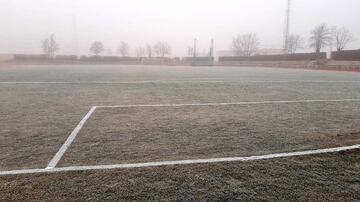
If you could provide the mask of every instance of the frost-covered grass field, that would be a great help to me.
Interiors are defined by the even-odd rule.
[[[59,157],[55,168],[130,164],[239,157],[246,157],[360,145],[360,73],[241,67],[187,67],[143,66],[109,66],[40,65],[0,67],[0,172],[30,169],[28,174],[0,176],[0,200],[162,200],[306,200],[359,200],[360,182],[360,150],[243,162],[224,162],[120,169],[54,172],[31,173],[37,169],[44,170],[66,142],[70,143]],[[93,106],[100,106],[81,124],[81,121]],[[73,141],[67,142],[70,134],[75,135]]]

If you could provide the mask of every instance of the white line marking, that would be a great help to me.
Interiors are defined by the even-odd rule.
[[[51,169],[25,169],[23,170],[18,170],[6,171],[2,171],[0,172],[0,176],[14,175],[27,174],[44,173],[46,173],[47,170],[53,170]]]
[[[59,150],[51,160],[46,168],[47,169],[54,169],[66,151],[70,146],[83,126],[97,108],[120,108],[143,107],[172,107],[195,106],[215,106],[238,105],[246,105],[269,104],[282,104],[299,103],[303,103],[326,102],[351,102],[360,101],[360,99],[342,99],[340,100],[306,100],[284,101],[272,101],[252,102],[248,102],[226,103],[206,103],[200,104],[202,103],[196,104],[166,104],[144,105],[128,105],[106,106],[93,106],[87,114],[83,118],[69,136],[68,138]]]
[[[96,107],[92,107],[90,110],[83,118],[72,132],[69,136],[65,142],[56,154],[49,163],[46,169],[50,169],[55,168],[58,163],[66,151],[74,140],[81,129],[86,122],[92,114],[96,109]]]
[[[98,108],[123,108],[144,107],[176,107],[197,106],[217,106],[238,105],[250,105],[271,104],[282,104],[303,103],[307,103],[328,102],[359,102],[360,98],[356,98],[354,99],[337,99],[317,100],[303,100],[283,101],[268,101],[248,102],[244,102],[224,103],[203,103],[183,104],[154,104],[146,105],[142,104],[134,105],[124,105],[104,106],[95,106]]]
[[[61,81],[57,82],[37,81],[8,81],[0,82],[0,84],[136,84],[159,83],[360,83],[360,81],[334,81],[328,80],[330,81],[322,80],[277,80],[273,81],[269,80],[257,80],[259,81],[253,80],[250,81],[246,80],[241,80],[223,79],[210,78],[206,79],[195,79],[173,80],[155,80],[133,81],[127,81],[119,82],[113,81],[115,82],[107,81],[93,81],[73,82]]]
[[[166,83],[175,82],[173,83],[180,82],[219,82],[216,80],[224,80],[221,78],[189,78],[187,79],[176,79],[148,80],[128,81],[6,81],[0,82],[0,84],[137,84],[156,83]]]
[[[194,106],[214,106],[237,105],[246,105],[269,104],[280,104],[303,103],[326,102],[356,102],[360,101],[360,99],[341,99],[337,100],[303,100],[281,101],[271,101],[251,102],[247,102],[225,103],[215,103],[181,104],[165,104],[143,105],[128,105],[106,106],[93,106],[87,114],[83,118],[71,133],[65,142],[59,150],[51,160],[45,170],[54,170],[57,165],[66,151],[70,146],[75,139],[77,135],[86,122],[94,112],[98,108],[120,108],[143,107],[171,107]],[[42,172],[42,169],[35,169],[28,171],[15,171],[18,172],[23,172],[27,173],[32,172]],[[139,164],[119,164],[122,166],[126,165],[130,165],[134,166]],[[188,160],[193,161],[201,163],[202,160]],[[238,158],[244,158],[243,156]],[[220,161],[224,161],[221,158]],[[219,161],[217,159],[215,162]],[[0,172],[0,174],[5,172]],[[246,157],[249,158],[251,157]],[[208,161],[210,160],[205,160]],[[179,161],[174,161],[177,162]],[[186,162],[188,161],[183,161]],[[13,171],[8,171],[11,172]]]
[[[0,84],[139,84],[156,83],[168,83],[187,82],[219,82],[217,81],[202,81],[204,80],[196,81],[177,81],[155,80],[151,80],[149,81],[131,81],[125,82],[127,81],[121,82],[116,82],[98,81],[80,82],[0,82]]]
[[[9,171],[0,171],[0,176],[26,174],[47,173],[61,172],[76,171],[99,170],[121,169],[142,168],[152,167],[169,166],[179,165],[202,164],[216,163],[233,162],[243,162],[252,161],[265,160],[290,157],[303,156],[322,154],[331,153],[336,153],[340,152],[353,150],[360,149],[360,144],[356,145],[324,149],[313,150],[303,151],[284,153],[279,153],[273,154],[243,157],[214,158],[208,159],[199,159],[187,160],[171,161],[149,162],[143,163],[121,164],[105,165],[83,166],[75,166],[58,168],[40,169],[15,170]]]

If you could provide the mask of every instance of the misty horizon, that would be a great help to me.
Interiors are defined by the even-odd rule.
[[[52,1],[38,0],[29,1],[17,0],[1,0],[0,7],[2,31],[0,35],[0,53],[16,53],[37,54],[42,53],[41,41],[53,33],[60,46],[59,54],[71,54],[88,55],[90,46],[93,41],[101,41],[105,47],[104,55],[114,54],[123,40],[130,45],[130,55],[135,55],[135,48],[149,44],[153,45],[158,41],[168,42],[172,48],[172,56],[185,56],[187,47],[192,46],[194,37],[198,40],[198,50],[200,54],[209,50],[211,38],[215,39],[215,52],[222,50],[231,50],[231,41],[234,36],[250,32],[257,33],[260,41],[260,49],[282,49],[286,0],[244,0],[240,1],[230,0],[225,2],[215,1],[190,1],[172,2],[159,0],[151,1],[139,0],[128,2],[110,0],[104,1],[87,1],[81,0],[74,2],[67,0],[56,0]],[[360,28],[356,23],[360,19],[360,15],[357,11],[360,6],[360,2],[353,0],[345,0],[341,2],[334,0],[318,0],[307,3],[297,0],[293,0],[292,7],[290,33],[301,35],[305,41],[305,48],[298,52],[308,52],[313,50],[308,47],[308,40],[311,30],[320,23],[326,23],[330,26],[345,27],[350,30],[356,39],[360,34]],[[360,49],[360,39],[350,43],[346,49]]]

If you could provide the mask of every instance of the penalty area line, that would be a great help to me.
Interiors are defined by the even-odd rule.
[[[157,83],[161,84],[172,83],[246,83],[302,83],[360,83],[360,81],[351,81],[321,80],[240,80],[226,79],[208,78],[206,79],[178,79],[160,80],[126,81],[4,81],[0,82],[0,84],[23,85],[21,84],[69,84],[78,85],[85,84],[83,85],[90,84],[105,84],[103,85],[110,84],[108,85],[115,84],[146,84]]]
[[[304,100],[282,101],[269,101],[247,102],[223,103],[201,103],[195,104],[197,103],[191,104],[164,104],[142,105],[128,105],[106,106],[93,106],[89,111],[83,118],[76,127],[70,134],[65,142],[55,155],[50,161],[45,169],[54,169],[57,165],[80,131],[86,122],[97,108],[121,108],[144,107],[175,107],[198,106],[217,106],[240,105],[248,105],[271,104],[281,104],[304,103],[328,102],[359,102],[360,99],[335,99],[331,100],[329,99],[327,100]]]
[[[65,142],[55,155],[51,160],[46,168],[46,169],[50,169],[55,168],[58,163],[61,159],[64,154],[76,137],[79,132],[86,122],[90,117],[96,109],[96,108],[94,105],[89,111],[83,118],[76,127],[71,133]]]
[[[272,104],[285,104],[304,103],[308,103],[335,102],[360,102],[360,98],[356,98],[352,99],[336,99],[316,100],[291,100],[285,101],[287,100],[281,101],[265,101],[245,102],[224,103],[204,103],[174,104],[146,104],[128,105],[124,105],[104,106],[96,106],[96,108],[124,108],[145,107],[176,107],[197,106],[218,106],[239,105],[251,105]]]
[[[0,82],[0,84],[139,84],[158,83],[197,83],[197,82],[201,83],[205,83],[209,82],[210,83],[214,83],[223,82],[224,79],[218,78],[191,78],[187,79],[177,79],[157,80],[148,80],[128,81],[4,81]]]
[[[316,155],[320,154],[335,153],[353,150],[360,149],[360,144],[356,145],[323,149],[303,151],[284,153],[279,153],[273,154],[243,157],[214,158],[206,159],[183,160],[173,161],[148,162],[144,163],[119,164],[107,165],[81,166],[76,166],[56,168],[44,169],[34,169],[20,170],[4,171],[0,171],[0,176],[16,175],[25,174],[50,173],[62,172],[77,171],[102,170],[122,169],[143,168],[153,167],[170,166],[180,165],[203,164],[219,163],[234,162],[245,162],[252,161],[267,160],[279,158],[283,158],[301,156]]]

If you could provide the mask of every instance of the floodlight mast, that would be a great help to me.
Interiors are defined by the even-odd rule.
[[[287,0],[286,12],[285,21],[284,32],[283,47],[284,53],[287,53],[289,35],[290,31],[290,25],[291,9],[291,0]]]

